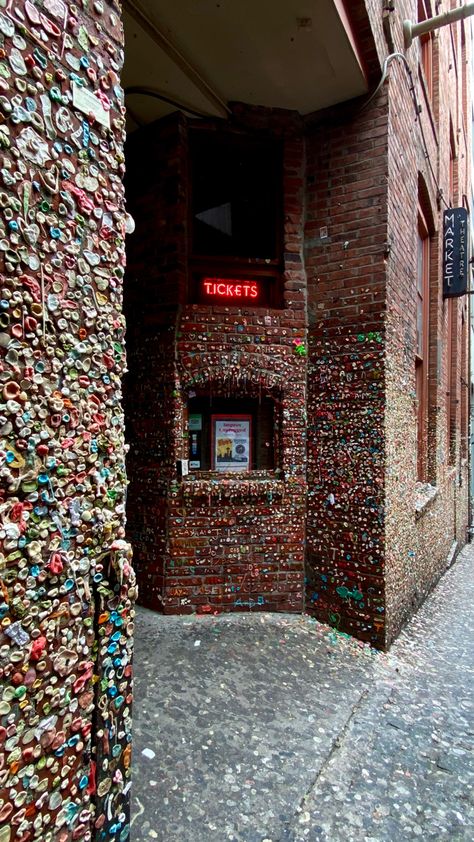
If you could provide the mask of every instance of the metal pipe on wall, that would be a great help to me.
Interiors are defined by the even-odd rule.
[[[474,2],[473,2],[415,24],[408,20],[404,20],[403,27],[405,46],[406,50],[411,46],[413,39],[446,25],[459,21],[474,14]]]

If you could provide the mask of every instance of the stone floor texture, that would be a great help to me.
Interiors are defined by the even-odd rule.
[[[228,842],[370,842],[420,840],[474,840],[474,545],[468,545],[388,654],[376,652],[306,617],[265,614],[171,618],[139,609],[136,632],[132,833],[132,842]]]

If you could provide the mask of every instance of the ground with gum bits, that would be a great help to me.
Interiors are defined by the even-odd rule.
[[[304,616],[255,614],[209,617],[163,617],[143,609],[138,612],[135,652],[134,756],[133,760],[132,842],[153,839],[169,842],[373,842],[384,840],[472,840],[474,836],[474,632],[471,607],[474,600],[474,546],[468,545],[388,654],[378,653]]]

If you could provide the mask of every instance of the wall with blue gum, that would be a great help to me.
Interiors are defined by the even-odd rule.
[[[125,364],[122,286],[124,270],[124,238],[131,225],[124,208],[123,176],[124,104],[119,78],[123,58],[120,7],[109,0],[71,4],[56,0],[0,2],[0,10],[0,656],[0,842],[67,842],[72,839],[128,840],[127,798],[130,784],[131,654],[133,606],[136,593],[130,546],[124,536],[124,431],[120,384]]]

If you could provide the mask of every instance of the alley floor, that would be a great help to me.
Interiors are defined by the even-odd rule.
[[[260,614],[207,617],[165,618],[142,609],[137,612],[132,821],[132,842],[228,842],[378,842],[382,840],[474,840],[474,574],[474,544],[466,548],[387,655],[369,649],[306,617]]]

